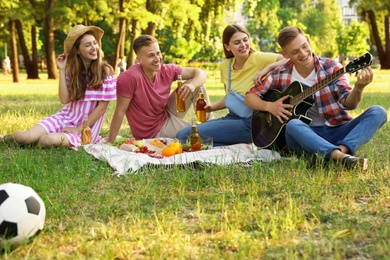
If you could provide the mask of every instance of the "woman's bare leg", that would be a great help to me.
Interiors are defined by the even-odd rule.
[[[47,134],[47,133],[43,126],[37,124],[31,128],[27,130],[19,130],[11,134],[11,135],[15,141],[21,144],[27,144],[36,143],[42,136]]]
[[[56,147],[61,146],[70,147],[72,146],[68,139],[64,134],[60,133],[51,133],[45,135],[40,138],[38,144],[42,147],[52,147],[52,146]]]

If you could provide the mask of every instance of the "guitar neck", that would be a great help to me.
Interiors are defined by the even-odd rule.
[[[306,99],[306,98],[323,88],[327,85],[335,80],[346,72],[344,67],[339,70],[330,75],[329,75],[322,80],[318,82],[311,87],[306,89],[300,93],[296,95],[290,99],[290,104],[295,105],[299,104],[300,103]]]

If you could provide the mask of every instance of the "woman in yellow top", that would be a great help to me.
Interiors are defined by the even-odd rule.
[[[282,55],[271,53],[256,51],[251,47],[250,36],[248,31],[244,27],[237,25],[228,25],[223,32],[223,41],[224,51],[226,59],[220,65],[221,80],[224,85],[226,93],[229,88],[244,97],[246,93],[253,85],[258,84],[263,76],[276,66],[284,64],[287,60],[284,59]],[[206,111],[210,112],[227,108],[229,109],[229,113],[223,117],[206,121],[198,126],[198,131],[201,136],[209,136],[213,137],[214,146],[230,145],[240,143],[252,143],[251,130],[251,116],[240,116],[233,112],[234,107],[227,107],[225,104],[226,94],[222,99],[211,105],[206,105]],[[179,139],[185,139],[191,134],[191,127],[186,127],[178,132],[176,136]]]

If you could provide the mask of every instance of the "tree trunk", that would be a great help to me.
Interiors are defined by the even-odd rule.
[[[13,22],[11,19],[8,24],[8,28],[10,36],[10,45],[11,61],[11,65],[13,77],[13,82],[19,82],[19,71],[18,56],[16,38],[15,31],[14,27]]]
[[[38,60],[38,56],[37,43],[36,39],[37,39],[36,27],[35,23],[31,28],[32,46],[32,58],[31,62],[32,68],[32,77],[35,79],[39,79],[39,75]]]
[[[150,22],[149,21],[148,26],[145,30],[142,31],[143,34],[147,34],[150,35],[155,36],[156,24],[154,22]]]
[[[127,66],[129,67],[135,63],[135,54],[133,50],[133,43],[136,37],[137,24],[137,20],[133,19],[132,18],[132,22],[130,34],[130,48],[128,53],[127,62]]]
[[[148,22],[148,25],[146,29],[142,30],[142,34],[146,34],[150,35],[155,36],[155,34],[156,26],[154,22]],[[154,9],[156,8],[154,4],[153,4],[151,0],[147,0],[145,4],[145,9],[152,13],[155,13],[156,10]]]
[[[370,23],[371,24],[372,32],[379,60],[381,69],[390,69],[390,59],[386,57],[390,56],[390,49],[385,50],[380,37],[378,27],[376,22],[376,18],[375,14],[373,10],[368,10],[367,12]],[[387,31],[389,27],[387,24]],[[385,27],[386,29],[386,24]]]
[[[53,6],[53,1],[51,0],[45,0],[45,9],[46,13],[44,21],[45,46],[46,61],[48,77],[50,79],[57,79],[58,77],[58,73],[56,65],[56,61],[54,43],[53,21],[53,17],[51,16],[50,11]]]
[[[31,27],[31,34],[32,54],[32,58],[31,63],[32,69],[31,67],[32,78],[39,79],[38,57],[37,42],[37,33],[36,24],[33,24]],[[30,3],[31,5],[34,10],[36,9],[35,0],[30,0]],[[35,21],[39,21],[38,20],[35,15],[34,17]]]
[[[19,42],[20,49],[21,49],[28,80],[29,79],[39,79],[37,62],[34,67],[33,61],[30,58],[23,31],[23,26],[20,20],[15,20],[15,26],[18,34]],[[36,41],[35,37],[36,32],[35,31],[33,27],[31,36],[34,38],[32,38],[33,48],[34,46],[34,41]],[[36,45],[35,43],[35,47],[36,49]]]
[[[381,69],[390,69],[390,16],[388,15],[386,15],[384,20],[385,36],[385,63],[382,67],[381,65]]]
[[[115,71],[117,70],[119,58],[125,57],[124,56],[124,48],[126,36],[126,22],[125,18],[121,17],[120,16],[119,23],[119,35],[116,47],[115,55],[113,60],[113,64],[112,65]],[[124,8],[123,6],[124,2],[125,1],[121,0],[119,2],[119,7],[120,13],[123,13],[124,12]]]
[[[120,43],[119,48],[117,51],[117,53],[119,57],[124,57],[125,55],[125,42],[126,38],[127,22],[124,18],[121,18],[120,21],[120,32],[119,39]]]

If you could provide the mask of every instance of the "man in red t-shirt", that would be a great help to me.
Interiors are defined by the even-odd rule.
[[[117,99],[115,112],[111,123],[110,130],[107,142],[111,143],[114,142],[122,123],[124,114],[126,116],[134,138],[139,139],[159,137],[169,137],[174,138],[179,130],[191,124],[183,119],[190,105],[195,103],[198,97],[199,87],[203,85],[207,77],[207,73],[203,70],[196,68],[186,68],[172,64],[162,64],[162,56],[158,42],[153,36],[147,35],[141,35],[134,41],[133,48],[137,56],[136,59],[137,63],[124,72],[119,75],[117,82]],[[178,92],[181,98],[186,101],[186,112],[176,112],[176,102],[175,91],[171,92],[171,85],[178,77],[180,74],[185,81]],[[207,103],[210,103],[207,93],[204,88],[205,99]],[[212,119],[212,113],[207,113],[207,119]]]

